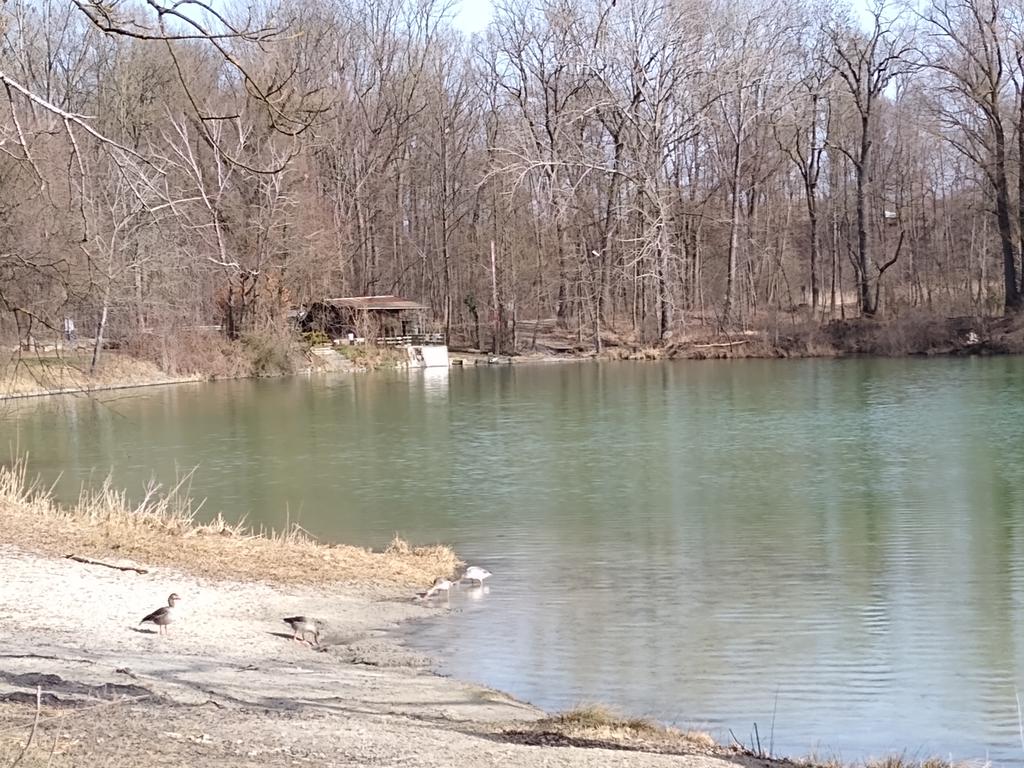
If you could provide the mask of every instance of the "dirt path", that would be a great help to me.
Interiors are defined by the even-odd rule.
[[[692,768],[723,768],[737,763],[701,755],[673,756],[634,751],[513,744],[501,734],[505,727],[541,718],[542,712],[501,694],[431,674],[428,660],[404,649],[388,634],[397,622],[447,609],[423,604],[396,593],[288,591],[261,585],[204,581],[162,569],[142,576],[0,548],[0,765],[9,765],[22,749],[34,718],[37,685],[43,690],[43,719],[23,766],[119,765],[288,766],[294,765],[509,766],[688,766]],[[329,622],[319,652],[290,641],[281,617],[297,613],[317,615]],[[182,596],[181,615],[167,638],[137,624],[141,617],[161,604],[172,590]]]

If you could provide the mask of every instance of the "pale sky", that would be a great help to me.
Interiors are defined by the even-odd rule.
[[[454,22],[456,27],[467,34],[471,34],[482,31],[490,20],[492,12],[491,0],[456,0]]]
[[[469,35],[483,30],[491,19],[492,13],[492,0],[456,0],[454,7],[454,23],[456,28]],[[862,20],[866,23],[869,21],[867,10],[870,0],[853,0],[852,4],[854,8],[858,10]]]

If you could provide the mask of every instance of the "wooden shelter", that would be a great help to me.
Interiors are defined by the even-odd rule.
[[[429,315],[429,306],[412,300],[391,295],[333,298],[314,302],[299,318],[300,329],[305,332],[321,332],[334,339],[356,338],[382,341],[411,339],[425,335],[425,328]]]

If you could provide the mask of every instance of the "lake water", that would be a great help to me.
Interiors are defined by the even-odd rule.
[[[502,689],[550,709],[599,700],[630,712],[749,741],[756,721],[763,745],[788,754],[822,753],[852,758],[893,751],[1020,763],[1016,694],[1024,683],[1024,359],[698,362],[548,365],[219,383],[122,392],[99,401],[82,398],[28,402],[6,407],[0,439],[30,452],[33,470],[53,479],[65,498],[112,470],[116,483],[138,493],[153,474],[166,484],[196,465],[191,488],[206,508],[277,527],[294,520],[321,537],[380,547],[396,532],[419,542],[451,542],[465,558],[494,571],[487,593],[463,588],[452,595],[452,611],[409,632],[412,645],[443,654],[441,670]]]

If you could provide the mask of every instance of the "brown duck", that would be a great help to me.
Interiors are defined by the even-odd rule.
[[[312,633],[314,638],[312,645],[319,645],[319,637],[324,623],[314,618],[303,616],[295,616],[284,618],[283,622],[289,625],[293,631],[293,641],[300,641],[301,634],[301,642],[309,642],[306,638],[306,633]]]
[[[174,609],[177,602],[181,599],[176,593],[171,593],[168,598],[168,605],[157,609],[142,619],[140,624],[150,622],[158,626],[158,634],[162,635],[168,633],[168,628],[174,619]]]

